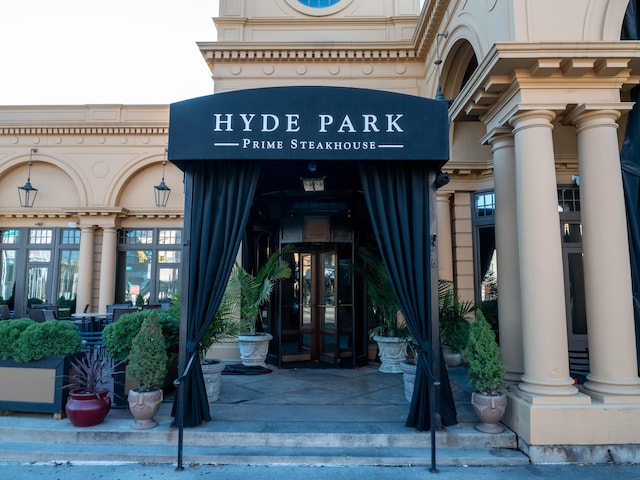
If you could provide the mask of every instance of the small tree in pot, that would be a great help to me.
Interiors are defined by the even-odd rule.
[[[507,402],[506,396],[503,392],[505,371],[505,366],[499,358],[499,349],[493,331],[480,310],[476,310],[474,321],[471,325],[467,352],[469,361],[469,380],[475,391],[472,395],[472,404],[482,424],[476,425],[477,430],[487,433],[501,433],[504,429],[499,423],[505,411]]]
[[[376,319],[376,326],[369,331],[370,336],[378,345],[381,364],[379,371],[387,373],[402,373],[400,363],[406,359],[409,334],[408,329],[400,313],[400,307],[384,264],[381,258],[366,248],[361,248],[358,253],[364,265],[363,273],[365,277],[365,284],[368,301],[368,306],[372,317]]]
[[[167,356],[165,340],[157,313],[153,310],[143,322],[140,330],[133,340],[127,370],[128,374],[136,379],[138,387],[129,391],[128,398],[130,411],[137,420],[131,427],[135,429],[146,429],[155,427],[159,424],[153,419],[159,408],[163,398],[163,393],[160,387],[167,373]]]

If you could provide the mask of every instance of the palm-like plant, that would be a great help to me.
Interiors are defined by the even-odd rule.
[[[281,257],[290,250],[287,247],[276,252],[269,257],[264,265],[260,267],[254,276],[237,263],[234,267],[228,287],[233,302],[238,308],[241,323],[244,331],[249,331],[249,335],[255,335],[256,322],[259,321],[261,309],[270,299],[277,281],[287,278],[291,275],[291,268]]]
[[[370,336],[403,337],[408,337],[408,330],[404,322],[398,322],[398,315],[400,311],[400,307],[385,266],[381,258],[369,250],[363,247],[359,249],[359,256],[363,262],[364,266],[365,285],[368,299],[369,308],[377,322],[376,326],[370,330]]]
[[[461,353],[465,351],[469,339],[470,321],[472,319],[475,308],[474,302],[466,300],[461,300],[452,282],[440,280],[438,285],[439,301],[439,312],[440,334],[443,343],[450,346],[457,352]]]
[[[73,372],[69,377],[70,383],[64,387],[84,393],[93,394],[97,396],[102,393],[111,389],[111,378],[113,371],[112,360],[104,354],[103,349],[90,349],[79,359],[72,360]]]

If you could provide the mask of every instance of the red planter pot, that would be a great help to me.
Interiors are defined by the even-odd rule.
[[[65,411],[67,416],[73,425],[79,427],[87,427],[97,425],[103,422],[109,412],[111,405],[111,400],[107,391],[101,392],[97,394],[74,390],[69,393],[69,398],[65,407]]]

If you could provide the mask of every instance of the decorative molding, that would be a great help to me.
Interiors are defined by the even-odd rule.
[[[84,127],[37,127],[0,127],[0,135],[89,135],[168,135],[168,127]]]

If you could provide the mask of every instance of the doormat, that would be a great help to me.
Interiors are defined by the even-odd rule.
[[[241,364],[232,364],[226,366],[222,373],[224,375],[257,375],[270,373],[273,371],[265,367],[259,366],[248,366]]]

